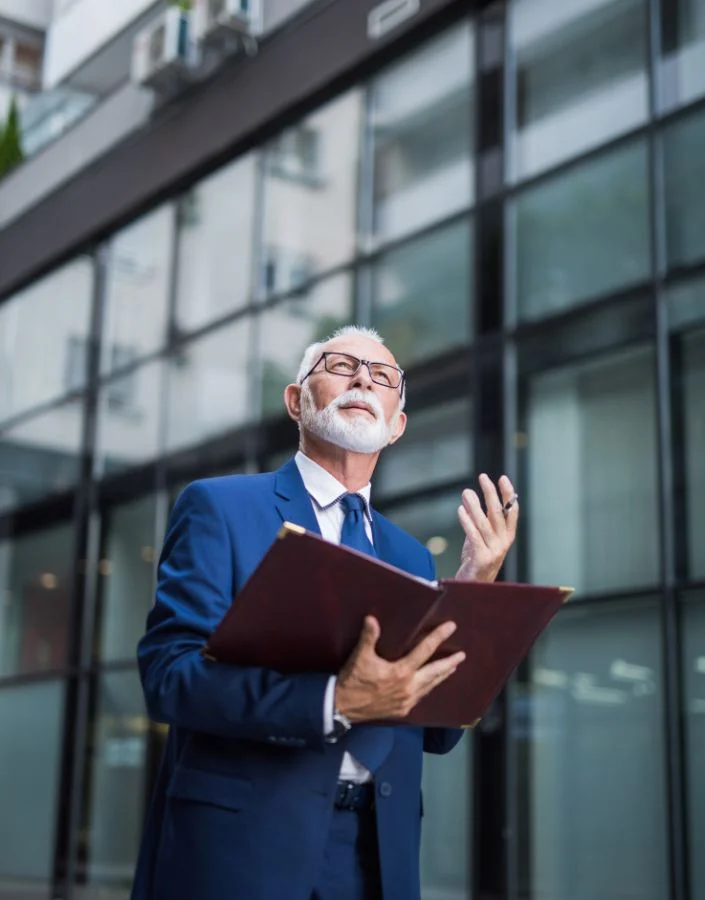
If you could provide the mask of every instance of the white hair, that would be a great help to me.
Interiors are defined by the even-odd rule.
[[[325,347],[332,341],[340,337],[357,336],[366,337],[384,346],[384,339],[375,329],[356,325],[348,325],[338,329],[325,339],[311,344],[305,349],[295,381],[300,384],[324,351]],[[406,400],[406,388],[404,383],[400,400],[400,409],[404,408]]]

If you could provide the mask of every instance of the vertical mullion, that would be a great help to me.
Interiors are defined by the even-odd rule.
[[[659,544],[663,592],[660,605],[665,717],[665,760],[666,814],[669,891],[671,900],[687,900],[689,895],[686,838],[684,741],[682,715],[683,691],[680,667],[681,653],[678,600],[676,589],[676,567],[673,450],[673,414],[671,402],[672,378],[665,278],[668,267],[665,227],[666,205],[662,131],[658,129],[658,117],[663,104],[661,85],[662,29],[663,13],[661,0],[647,0],[650,126],[648,130],[650,227],[653,289],[652,294],[656,339],[656,378],[659,517],[660,521]]]
[[[503,292],[503,263],[502,205],[505,135],[503,101],[505,8],[494,6],[480,13],[476,21],[474,157],[475,161],[475,220],[473,233],[474,267],[474,331],[477,338],[502,328],[502,314],[497,303]],[[503,691],[476,730],[474,748],[472,853],[473,897],[506,897],[508,885],[507,830],[509,809],[507,791],[507,692]],[[501,343],[488,345],[488,353],[473,353],[474,396],[475,472],[487,471],[495,480],[505,462],[504,410],[506,402]]]
[[[354,317],[356,322],[363,325],[370,325],[372,321],[373,290],[372,285],[372,271],[365,259],[374,247],[375,193],[374,118],[374,85],[368,84],[364,89],[363,114],[358,189],[357,193],[358,203],[357,215],[354,280]]]
[[[75,548],[73,570],[71,619],[69,625],[69,676],[66,686],[64,729],[62,739],[57,834],[54,859],[53,896],[70,900],[75,874],[82,795],[81,786],[85,753],[89,685],[83,673],[89,663],[92,646],[91,630],[94,620],[94,565],[97,549],[96,496],[93,479],[98,407],[98,384],[105,298],[106,248],[103,244],[94,254],[94,279],[87,361],[86,384],[80,477],[74,507]]]

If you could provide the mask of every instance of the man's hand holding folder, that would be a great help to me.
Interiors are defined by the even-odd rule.
[[[205,657],[239,666],[260,666],[284,673],[319,672],[338,675],[336,707],[352,721],[381,720],[428,726],[454,727],[475,725],[538,636],[571,593],[571,589],[451,579],[433,583],[411,575],[370,556],[326,541],[296,525],[285,524],[276,540],[204,648]]]
[[[356,649],[339,674],[335,694],[335,707],[353,723],[380,720],[402,719],[408,716],[424,697],[453,674],[466,657],[465,651],[460,651],[431,661],[442,645],[452,636],[458,626],[453,622],[444,622],[423,638],[413,650],[401,659],[391,662],[378,655],[376,650],[381,632],[379,623],[376,618],[369,616],[365,618],[361,636]]]

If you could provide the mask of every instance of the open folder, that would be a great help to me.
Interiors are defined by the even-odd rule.
[[[212,659],[241,666],[261,666],[285,673],[317,672],[337,674],[357,645],[365,615],[374,615],[382,626],[377,654],[392,662],[406,655],[433,628],[449,619],[457,622],[457,630],[438,652],[441,657],[462,649],[467,657],[451,677],[427,695],[402,722],[422,726],[474,727],[549,622],[573,591],[569,588],[446,580],[433,582],[413,576],[375,558],[333,543],[287,522],[209,640],[203,654]]]

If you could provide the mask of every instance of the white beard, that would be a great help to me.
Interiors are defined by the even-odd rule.
[[[375,395],[355,389],[348,391],[331,402],[328,406],[321,410],[316,409],[312,396],[307,384],[303,385],[301,395],[301,426],[307,431],[328,442],[348,451],[369,454],[378,452],[388,445],[393,433],[399,413],[394,414],[389,424],[385,422],[383,409],[379,400]],[[375,414],[374,421],[369,420],[364,412],[348,417],[340,412],[340,407],[353,402],[362,402],[372,407]]]

